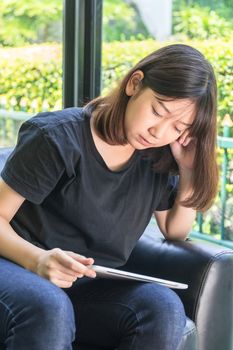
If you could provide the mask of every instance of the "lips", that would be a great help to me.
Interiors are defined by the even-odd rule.
[[[153,144],[149,142],[140,135],[139,134],[138,141],[138,142],[144,146],[150,146]]]

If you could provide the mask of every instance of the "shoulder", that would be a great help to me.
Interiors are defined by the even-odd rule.
[[[40,113],[26,121],[20,128],[19,136],[21,139],[21,141],[30,139],[38,140],[44,140],[49,143],[51,143],[64,150],[70,148],[71,146],[77,148],[79,145],[80,141],[83,137],[83,133],[84,121],[86,118],[83,108],[72,107],[74,108],[69,108],[58,111],[50,112],[44,112]]]
[[[75,167],[80,157],[84,142],[83,123],[85,116],[82,108],[69,108],[60,111],[40,113],[26,121],[21,127],[19,132],[17,145],[15,149],[14,154],[21,158],[25,156],[25,153],[30,153],[32,158],[39,157],[40,159],[44,159],[46,154],[50,154],[51,159],[53,159],[53,164],[57,163],[57,161],[62,161],[63,166],[65,167],[68,175],[71,176],[74,172]]]
[[[38,128],[39,129],[44,132],[50,132],[48,131],[54,130],[54,128],[64,127],[68,128],[83,121],[84,119],[84,113],[83,108],[73,107],[57,111],[49,112],[45,112],[39,113],[28,120],[27,121],[26,123],[33,126]]]

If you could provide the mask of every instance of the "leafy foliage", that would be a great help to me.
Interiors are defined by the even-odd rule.
[[[173,31],[174,35],[184,38],[205,40],[210,38],[212,39],[223,38],[228,39],[232,38],[233,34],[233,23],[232,18],[229,17],[229,13],[232,12],[232,7],[215,7],[215,11],[211,6],[209,7],[205,6],[201,6],[196,2],[192,2],[188,5],[184,5],[184,1],[178,4],[176,1],[175,8],[173,15]]]
[[[119,0],[104,0],[103,3],[103,41],[106,42],[118,41],[133,40],[142,40],[150,36],[146,28],[141,20],[136,8],[134,6],[130,5],[123,1]]]
[[[57,101],[62,101],[62,68],[61,45],[37,45],[21,48],[0,49],[0,93],[8,102],[14,96],[17,101],[16,107],[20,108],[20,100],[23,98],[27,100],[26,110],[31,111],[30,101],[38,98],[38,108],[40,108],[43,100],[47,100],[50,108],[53,108]],[[105,94],[120,80],[129,69],[143,57],[166,43],[161,44],[153,40],[147,40],[143,41],[136,41],[103,43],[102,93]],[[232,90],[233,82],[233,47],[232,42],[227,42],[209,40],[205,42],[195,41],[188,43],[197,48],[207,57],[214,67],[217,76],[219,96],[218,110],[219,114],[219,133],[222,134],[221,123],[223,116],[227,113],[233,116],[233,94]]]
[[[51,110],[55,106],[61,106],[62,86],[62,71],[61,48],[59,45],[39,45],[37,46],[31,46],[22,48],[0,49],[0,104],[4,104],[6,108],[12,107],[12,98],[14,101],[14,109],[19,110],[23,109],[28,112],[34,112],[34,109],[40,110],[43,109],[43,103],[45,100]]]
[[[61,21],[62,17],[63,3],[61,0],[42,0],[38,1],[32,0],[23,1],[13,0],[5,0],[1,2],[0,24],[0,45],[5,46],[17,47],[30,43],[36,43],[52,41],[61,41],[61,36],[57,31],[58,27],[61,32],[62,25]],[[142,40],[150,36],[137,11],[136,7],[120,0],[103,0],[103,40],[108,42],[129,40],[133,39]]]
[[[5,46],[20,46],[26,43],[41,42],[50,38],[50,30],[54,22],[62,19],[62,9],[63,5],[61,0],[42,0],[38,1],[30,0],[24,1],[10,0],[1,1],[0,24],[0,45]]]

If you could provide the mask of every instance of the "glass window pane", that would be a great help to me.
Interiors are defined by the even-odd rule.
[[[27,119],[39,111],[51,110],[61,108],[62,104],[62,10],[63,6],[61,0],[46,0],[36,1],[34,0],[19,2],[12,0],[4,0],[1,2],[0,51],[0,147],[5,146],[11,146],[15,144],[18,130],[23,120]]]

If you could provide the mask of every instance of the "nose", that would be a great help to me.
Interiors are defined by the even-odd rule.
[[[169,131],[169,127],[167,123],[161,122],[157,124],[149,129],[149,133],[152,134],[150,135],[156,139],[162,139],[166,136]]]

